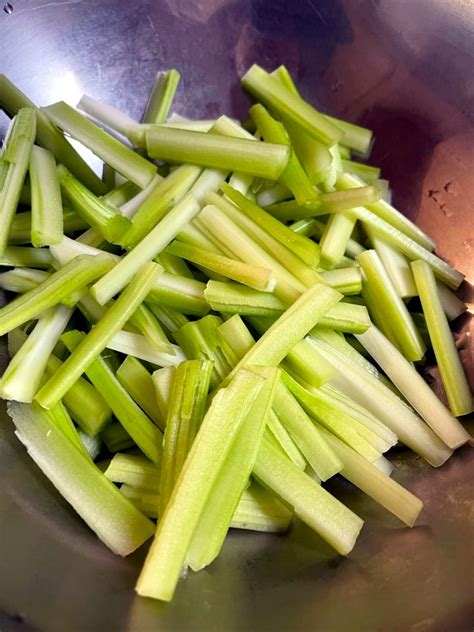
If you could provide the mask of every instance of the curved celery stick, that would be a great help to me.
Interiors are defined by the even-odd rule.
[[[55,161],[53,156],[49,151],[36,146],[32,146],[30,161],[31,203],[31,241],[34,247],[39,247],[59,243],[63,236],[63,212],[59,182]]]
[[[409,298],[417,295],[417,291],[410,265],[404,254],[399,252],[396,248],[387,243],[372,231],[367,229],[372,245],[380,258],[398,294],[402,298]]]
[[[200,316],[205,315],[210,309],[204,294],[205,284],[200,281],[164,272],[160,278],[154,285],[147,297],[147,302],[170,307],[180,312]]]
[[[147,339],[143,335],[128,331],[120,330],[113,334],[106,344],[106,347],[124,354],[132,356],[151,363],[157,366],[176,366],[186,358],[177,345],[170,345],[172,353],[158,351],[151,347]]]
[[[47,268],[51,266],[52,260],[50,251],[45,248],[36,248],[21,246],[7,246],[2,256],[0,256],[0,266],[30,267],[37,268]]]
[[[151,90],[143,117],[143,123],[154,123],[158,124],[166,121],[177,88],[180,80],[180,74],[175,68],[170,70],[158,72]]]
[[[338,214],[331,215],[325,227],[320,241],[321,255],[322,259],[329,263],[330,268],[340,263],[343,257],[356,222],[356,218],[348,214],[336,213]]]
[[[105,477],[111,481],[117,483],[125,483],[131,486],[154,491],[159,490],[160,480],[160,470],[158,466],[144,456],[129,454],[115,454],[104,473]]]
[[[142,545],[154,532],[154,524],[139,512],[133,505],[100,471],[48,418],[40,406],[11,402],[7,408],[15,424],[17,435],[27,449],[29,454],[58,490],[103,542],[114,552],[123,556],[128,555]]]
[[[164,420],[159,413],[156,401],[155,389],[153,383],[151,374],[148,371],[138,359],[131,356],[127,356],[116,372],[116,377],[122,385],[137,403],[162,431],[164,428]]]

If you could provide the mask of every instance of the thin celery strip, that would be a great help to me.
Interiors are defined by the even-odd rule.
[[[467,310],[467,305],[461,300],[447,287],[441,282],[437,281],[437,291],[445,313],[449,321],[454,320]]]
[[[330,216],[324,230],[320,241],[321,255],[322,259],[329,263],[330,267],[333,267],[341,262],[345,252],[356,222],[356,218],[348,214],[337,213]]]
[[[102,196],[101,198],[104,203],[110,203],[115,206],[120,208],[123,214],[127,217],[129,217],[129,215],[125,213],[123,208],[142,191],[137,185],[127,179],[126,181],[120,184]],[[159,176],[155,176],[155,179],[160,179]]]
[[[210,493],[216,483],[221,469],[231,449],[253,403],[264,383],[264,379],[251,371],[241,370],[226,390],[220,391],[214,398],[204,419],[166,510],[159,523],[155,538],[137,583],[136,590],[142,596],[154,597],[169,602],[173,596],[195,530]]]
[[[377,202],[380,198],[380,191],[374,186],[369,185],[324,193],[319,196],[320,206],[316,215],[323,215],[329,213],[338,213],[349,210],[355,207],[368,205]]]
[[[164,251],[153,260],[158,263],[164,268],[165,272],[181,276],[192,279],[195,277],[184,259],[178,256],[171,254],[168,250]]]
[[[163,123],[167,120],[174,96],[180,80],[180,73],[175,69],[171,69],[166,71],[160,71],[157,75],[150,93],[143,118],[143,124],[151,123],[156,124]]]
[[[63,212],[59,182],[54,156],[47,150],[33,145],[31,152],[29,173],[31,185],[31,243],[36,247],[48,246],[60,242],[63,235]]]
[[[185,356],[176,345],[171,345],[171,353],[158,351],[151,347],[148,341],[143,335],[127,331],[121,330],[114,333],[106,343],[107,348],[148,362],[157,366],[175,366],[184,360]]]
[[[174,238],[181,228],[199,212],[200,206],[190,192],[156,225],[150,233],[145,237],[106,274],[97,282],[93,286],[91,292],[94,298],[103,305],[124,288],[143,265],[150,261],[160,253]]]
[[[173,355],[174,353],[173,349],[166,336],[159,322],[151,310],[145,305],[145,304],[141,304],[137,309],[130,319],[129,323],[137,328],[142,334],[153,348],[156,351]]]
[[[287,531],[290,525],[293,514],[276,498],[255,481],[252,481],[250,487],[243,492],[233,516],[230,526],[233,528],[276,533],[282,533]]]
[[[165,424],[165,420],[160,414],[156,402],[155,390],[151,374],[139,360],[131,356],[127,356],[116,372],[116,376],[120,383],[137,403],[159,428],[163,431]]]
[[[327,271],[320,272],[320,275],[324,283],[333,288],[346,295],[354,295],[359,294],[362,288],[362,276],[359,268],[355,267],[348,268],[343,268]]]
[[[99,101],[85,94],[83,94],[76,107],[90,116],[123,136],[128,137],[129,133],[139,125],[135,120],[111,105]]]
[[[104,429],[101,434],[103,440],[108,450],[113,453],[135,447],[135,444],[130,436],[119,422],[113,422]]]
[[[145,201],[151,194],[155,187],[165,179],[157,173],[145,188],[141,189],[129,181],[125,181],[135,187],[136,187],[136,192],[130,197],[120,203],[115,202],[113,198],[110,201],[117,206],[120,206],[120,210],[123,215],[131,220],[135,216],[139,209]],[[103,201],[107,201],[106,195],[102,197]]]
[[[263,292],[235,283],[222,282],[211,280],[207,284],[204,293],[205,298],[213,310],[224,313],[265,316],[277,316],[286,310],[287,305],[279,299],[273,294],[267,292]]]
[[[152,374],[152,378],[155,389],[155,392],[158,409],[163,419],[166,420],[168,412],[168,406],[172,383],[175,371],[175,367],[166,367],[159,369]]]
[[[118,453],[114,455],[104,473],[106,478],[115,483],[125,483],[131,486],[154,491],[158,490],[160,485],[160,469],[157,465],[147,458],[141,455],[123,454]]]
[[[162,270],[157,264],[147,263],[100,320],[56,373],[40,390],[37,394],[36,399],[43,407],[49,408],[59,401],[77,379],[103,350],[115,334],[120,330],[137,308],[141,304]],[[96,262],[100,257],[91,257]],[[77,262],[77,258],[70,263]]]
[[[205,196],[208,192],[213,191],[213,192],[217,191],[219,187],[225,180],[228,174],[228,170],[216,169],[204,169],[192,187],[192,193],[201,205],[202,204]]]
[[[372,246],[374,248],[383,264],[398,294],[402,298],[409,298],[417,295],[416,287],[410,265],[405,255],[392,246],[368,229],[367,231],[369,235]]]
[[[342,165],[343,171],[357,176],[362,179],[366,182],[371,184],[375,182],[380,179],[381,173],[380,168],[370,165],[364,164],[347,159],[342,158]]]
[[[297,467],[302,470],[305,470],[307,463],[305,458],[287,430],[276,414],[272,409],[269,414],[267,420],[267,427],[264,435],[269,438],[274,446],[275,446]]]
[[[373,142],[373,132],[368,129],[341,119],[335,118],[328,115],[324,115],[328,121],[332,123],[342,131],[343,135],[340,141],[341,144],[353,150],[365,158],[369,157]]]
[[[0,189],[0,256],[3,256],[8,243],[10,231],[19,201],[22,188],[25,178],[36,133],[36,120],[34,110],[30,108],[21,108],[11,123],[6,138],[4,147],[1,156],[5,169],[2,185]]]
[[[7,246],[4,251],[3,255],[0,255],[0,266],[30,267],[37,268],[47,268],[51,266],[52,260],[51,255],[49,250],[45,248],[37,248],[22,246]]]
[[[147,303],[149,307],[158,319],[165,327],[168,331],[172,334],[178,329],[190,320],[182,313],[165,306],[151,303]]]
[[[75,291],[83,288],[89,283],[108,270],[112,263],[107,255],[93,257],[84,255],[74,259],[59,270],[52,274],[35,288],[16,298],[7,305],[0,309],[0,336],[28,321],[37,317],[44,311],[71,296]]]
[[[424,261],[415,261],[411,265],[431,341],[451,412],[456,416],[468,414],[474,409],[469,385],[461,363],[447,319],[444,313],[442,304],[440,300],[435,279],[431,269]]]
[[[134,152],[112,136],[87,119],[72,107],[63,102],[58,102],[42,109],[51,121],[71,136],[83,144],[122,175],[142,188],[146,187],[156,174],[156,166]]]
[[[142,515],[100,471],[48,418],[40,406],[11,402],[8,409],[16,427],[17,436],[26,447],[30,455],[42,471],[58,490],[103,542],[114,552],[123,556],[130,554],[152,536],[155,528],[153,523]]]
[[[162,453],[162,434],[121,385],[103,358],[99,355],[87,368],[85,372],[92,383],[102,395],[116,417],[126,430],[137,445],[152,462],[160,464]],[[62,340],[72,354],[85,339],[85,334],[73,329],[62,336]]]
[[[318,210],[320,207],[320,202],[307,204],[302,206],[298,204],[294,199],[285,201],[274,203],[265,207],[265,210],[276,219],[282,222],[310,219],[318,215]],[[303,234],[299,230],[297,234]]]
[[[146,516],[154,519],[158,518],[158,513],[157,509],[159,500],[159,494],[154,490],[146,490],[148,489],[134,487],[126,483],[125,483],[120,486],[120,490],[134,505],[138,509]]]
[[[187,314],[202,316],[206,314],[209,310],[209,306],[205,298],[204,291],[206,287],[204,283],[195,279],[191,279],[184,277],[163,272],[162,276],[155,284],[147,297],[147,302],[165,306]]]
[[[84,445],[83,440],[79,433],[82,432],[77,430],[66,408],[62,402],[59,402],[57,406],[50,410],[45,412],[51,422],[55,424],[63,433],[83,454],[88,455],[88,453]],[[83,433],[82,436],[90,438]]]

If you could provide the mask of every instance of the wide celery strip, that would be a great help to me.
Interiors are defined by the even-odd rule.
[[[141,455],[127,454],[122,454],[118,453],[113,457],[104,473],[106,478],[115,483],[125,483],[132,486],[150,490],[158,490],[160,485],[160,469],[157,465],[147,458]]]
[[[263,386],[265,380],[253,372],[242,370],[235,377],[226,389],[222,389],[214,398],[201,426],[164,514],[159,523],[155,538],[137,583],[136,590],[142,596],[152,597],[167,601],[172,599],[190,544],[201,514],[205,508],[208,497],[218,478],[221,469],[230,451],[254,401]]]
[[[161,430],[164,430],[164,419],[160,414],[156,402],[155,390],[151,374],[139,360],[131,356],[127,356],[116,372],[116,377],[122,385],[136,402]]]
[[[86,375],[102,395],[116,417],[126,430],[137,445],[149,459],[155,463],[161,462],[162,448],[162,434],[121,385],[103,358],[99,355],[86,369]],[[64,334],[62,340],[72,354],[85,339],[84,333],[74,330]]]
[[[130,355],[137,358],[158,366],[174,366],[183,361],[185,357],[181,350],[175,344],[170,347],[171,353],[157,350],[149,344],[148,340],[143,335],[133,332],[121,330],[116,332],[107,340],[106,347],[126,355]]]
[[[437,287],[438,295],[443,307],[443,309],[449,321],[454,320],[467,310],[467,305],[461,300],[447,287],[441,282],[437,281]]]
[[[356,337],[364,347],[389,377],[408,401],[441,439],[451,448],[455,449],[469,440],[470,436],[460,423],[450,413],[415,369],[376,327],[371,327],[368,331]]]
[[[101,436],[108,450],[113,453],[135,447],[135,444],[130,436],[119,422],[114,422],[110,424],[102,431]]]
[[[130,227],[130,221],[120,213],[118,209],[113,207],[111,203],[105,203],[93,194],[63,166],[61,164],[58,169],[62,193],[79,215],[81,215],[87,223],[107,241],[112,242],[119,243],[121,238]]]
[[[69,297],[77,290],[81,289],[108,270],[112,263],[107,255],[94,257],[83,255],[74,259],[59,270],[52,274],[35,288],[16,298],[7,305],[0,309],[0,336],[5,333],[39,316],[42,312]]]
[[[204,360],[187,360],[177,367],[174,373],[169,398],[163,446],[163,459],[161,469],[160,495],[158,513],[163,515],[185,462],[196,436],[204,416],[207,398],[213,367],[211,362]]]
[[[362,186],[354,188],[323,193],[319,197],[320,206],[314,215],[323,215],[329,213],[338,213],[349,210],[355,207],[367,205],[376,202],[380,199],[380,191],[374,186]]]
[[[45,312],[40,318],[26,341],[10,362],[0,381],[0,396],[4,399],[31,403],[40,385],[49,357],[62,333],[67,325],[72,314],[72,310],[61,305],[59,305]]]
[[[39,268],[47,268],[51,266],[52,260],[50,251],[45,248],[35,248],[23,246],[7,246],[4,251],[3,255],[0,255],[0,266],[28,267]]]
[[[42,109],[51,121],[66,132],[73,138],[79,141],[126,178],[143,188],[147,186],[156,173],[156,166],[131,150],[116,139],[83,116],[73,108],[63,102],[58,102]]]
[[[155,371],[152,375],[153,384],[154,384],[157,406],[160,414],[163,419],[166,420],[168,412],[169,399],[174,375],[176,368],[174,367],[165,367]]]
[[[31,185],[31,243],[36,247],[46,246],[60,242],[63,236],[63,212],[59,182],[54,156],[49,151],[33,145],[31,152],[29,173]]]
[[[332,267],[340,263],[347,248],[347,245],[353,231],[357,219],[349,214],[336,213],[330,216],[320,241],[321,255],[322,259]]]
[[[1,179],[0,196],[0,256],[3,256],[8,243],[11,226],[19,201],[21,192],[28,166],[36,132],[36,120],[34,110],[30,108],[22,108],[11,122],[1,155],[2,162],[4,166],[4,172]]]
[[[442,304],[439,297],[436,281],[431,268],[423,261],[415,261],[411,265],[431,341],[451,412],[456,416],[467,414],[473,411],[473,403],[469,385],[460,360],[448,322],[443,310]]]
[[[16,427],[16,435],[26,447],[30,456],[58,490],[102,541],[114,552],[123,556],[130,554],[144,543],[154,532],[154,524],[139,512],[133,505],[71,441],[48,418],[40,406],[10,402],[8,409]]]
[[[98,101],[88,95],[83,94],[76,107],[87,114],[108,127],[124,136],[128,136],[131,131],[139,125],[137,122],[116,108],[103,102]]]
[[[93,285],[91,292],[96,300],[103,305],[124,288],[143,265],[150,261],[164,249],[174,238],[181,228],[199,212],[200,206],[190,192],[154,227],[152,231],[137,244],[129,253],[122,257],[117,265]]]
[[[168,116],[174,96],[180,80],[180,73],[175,69],[171,69],[166,71],[160,71],[157,75],[150,93],[143,118],[143,123],[164,123]]]
[[[56,403],[103,350],[114,335],[120,330],[137,308],[143,301],[153,284],[163,270],[155,263],[147,263],[100,320],[89,333],[58,371],[38,392],[36,399],[43,407],[49,408]],[[90,257],[96,261],[99,257]],[[72,262],[78,261],[76,257]]]
[[[129,324],[137,328],[146,339],[155,351],[166,353],[173,355],[174,351],[166,336],[161,325],[151,310],[144,304],[141,304],[137,309],[130,319]]]
[[[257,65],[253,65],[241,79],[243,86],[285,121],[289,121],[297,125],[316,139],[328,145],[332,145],[342,139],[343,133],[320,113],[306,102],[286,88],[280,81],[267,73]]]
[[[258,266],[252,266],[243,262],[225,257],[195,246],[178,241],[174,241],[168,247],[166,252],[170,253],[199,265],[233,280],[255,289],[270,292],[274,289],[275,283],[271,270]]]
[[[368,233],[373,247],[377,253],[389,276],[398,294],[402,298],[409,298],[417,295],[416,287],[410,265],[405,255],[376,235],[369,228]]]
[[[386,509],[396,516],[403,522],[410,527],[414,525],[423,505],[422,501],[377,468],[374,464],[369,462],[333,435],[321,427],[320,431],[332,449],[341,461],[343,466],[340,474],[367,494]]]
[[[254,480],[248,489],[243,492],[233,516],[230,526],[234,528],[266,532],[281,533],[288,530],[293,515],[277,498],[262,487]]]
[[[155,284],[147,297],[147,302],[165,306],[179,311],[188,314],[199,316],[205,315],[209,310],[209,306],[204,296],[205,284],[200,281],[164,272]]]
[[[367,285],[374,296],[383,319],[386,320],[394,334],[398,343],[406,358],[412,361],[421,360],[425,352],[425,346],[408,310],[396,291],[394,286],[376,251],[368,250],[358,256],[358,260],[367,278]]]
[[[261,444],[253,472],[257,479],[266,487],[279,497],[282,502],[293,510],[297,517],[318,533],[341,554],[347,555],[352,549],[364,522],[359,517],[347,508],[307,475],[295,466],[264,438]]]

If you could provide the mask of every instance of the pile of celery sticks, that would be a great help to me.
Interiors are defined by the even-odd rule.
[[[154,537],[136,588],[140,595],[170,601],[184,569],[199,571],[217,558],[230,527],[284,533],[295,517],[309,525],[341,554],[350,553],[364,522],[320,484],[339,473],[410,527],[415,523],[423,503],[391,478],[392,465],[383,455],[399,441],[437,468],[471,438],[456,417],[472,412],[472,398],[449,325],[466,307],[453,293],[464,277],[433,253],[434,242],[390,204],[390,189],[377,168],[352,158],[368,158],[373,136],[367,129],[324,115],[303,100],[284,66],[270,73],[255,65],[242,77],[242,85],[255,100],[243,125],[227,117],[196,121],[169,114],[180,76],[176,70],[159,73],[140,124],[112,107],[84,95],[76,110],[62,101],[39,109],[5,77],[0,75],[0,106],[12,119],[0,158],[0,287],[18,295],[0,310],[0,335],[7,334],[11,361],[0,380],[0,396],[7,401],[17,434],[38,466],[102,541],[118,555],[127,555]],[[450,409],[444,406],[417,371],[416,364],[434,351]],[[105,163],[101,180],[75,150],[68,137],[88,148]]]

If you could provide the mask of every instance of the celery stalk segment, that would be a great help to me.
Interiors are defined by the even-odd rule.
[[[34,247],[39,247],[59,243],[63,236],[63,211],[59,181],[56,169],[56,164],[53,156],[49,151],[36,146],[32,146],[30,161],[31,203],[31,241]]]
[[[164,428],[164,420],[159,413],[156,401],[155,391],[151,374],[139,360],[131,356],[127,356],[116,372],[116,377],[122,385],[137,403],[162,431]]]
[[[150,94],[143,117],[143,123],[153,123],[157,124],[165,122],[168,116],[176,90],[180,80],[180,73],[175,69],[169,69],[171,70],[158,72]]]

